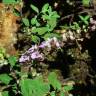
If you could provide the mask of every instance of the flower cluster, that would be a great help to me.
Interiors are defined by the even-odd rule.
[[[94,31],[96,30],[96,20],[93,19],[95,18],[90,18],[91,30]]]
[[[32,60],[41,60],[39,61],[44,60],[44,54],[42,52],[41,53],[39,49],[43,49],[46,48],[49,52],[53,47],[59,49],[60,48],[60,44],[56,37],[52,37],[54,38],[51,38],[47,40],[42,42],[39,46],[35,45],[31,45],[33,46],[30,48],[23,54],[22,55],[19,60],[19,62],[24,62]]]

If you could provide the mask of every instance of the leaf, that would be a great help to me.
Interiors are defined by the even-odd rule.
[[[5,74],[0,74],[0,81],[5,84],[9,84],[10,80],[12,80],[12,79],[9,75]]]
[[[39,27],[41,28],[36,28],[31,31],[34,32],[38,32],[39,35],[43,35],[44,34],[48,31],[47,27]]]
[[[89,7],[90,5],[90,0],[82,0],[82,2],[85,7]]]
[[[37,17],[35,17],[31,19],[31,24],[34,25],[37,23]]]
[[[87,20],[91,17],[88,15],[86,17],[85,15],[85,20]]]
[[[60,38],[59,34],[53,33],[47,33],[42,37],[46,40],[49,38],[55,37]]]
[[[44,13],[48,11],[49,5],[47,2],[42,8],[42,11],[40,12]]]
[[[15,16],[20,16],[21,15],[19,11],[18,10],[14,8],[13,12]]]
[[[28,27],[29,25],[29,20],[26,18],[22,18],[22,20],[24,24],[24,25]]]
[[[83,22],[85,20],[83,16],[79,15],[79,17]]]
[[[47,21],[47,23],[50,27],[49,28],[51,32],[56,26],[57,25],[56,18],[49,18],[51,19]]]
[[[34,43],[38,43],[40,40],[40,38],[38,36],[34,35],[32,35],[32,40]]]
[[[3,0],[2,3],[7,4],[11,4],[18,3],[14,0]]]
[[[48,77],[49,82],[53,87],[56,91],[56,89],[60,90],[61,88],[61,84],[59,80],[57,78],[57,74],[55,72],[51,72]]]
[[[39,13],[39,9],[35,6],[32,4],[29,6],[37,13]]]
[[[65,96],[63,91],[61,91],[60,94],[60,96]]]
[[[88,19],[91,17],[87,16],[83,17],[84,16],[79,15],[80,19],[87,25],[88,25]]]
[[[8,59],[9,62],[12,68],[16,63],[17,61],[17,58],[14,56],[10,56]]]
[[[52,96],[56,96],[55,93],[55,91],[53,91],[49,94]]]
[[[33,79],[22,79],[20,82],[22,94],[24,96],[44,96],[45,94],[49,92],[50,88],[49,84],[44,82],[42,77],[40,77],[42,76],[38,77],[32,80]]]
[[[3,95],[0,96],[9,96],[8,91],[4,91],[0,93]]]
[[[66,85],[65,87],[64,85],[64,90],[67,91],[69,91],[73,89],[73,86],[71,85]]]

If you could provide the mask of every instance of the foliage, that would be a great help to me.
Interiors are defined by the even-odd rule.
[[[43,37],[44,41],[45,39],[50,38],[50,34],[52,38],[53,36],[54,38],[54,34],[56,36],[60,36],[55,33],[53,33],[53,31],[57,24],[57,19],[61,16],[58,15],[56,11],[52,11],[52,8],[48,3],[43,6],[41,11],[35,6],[31,4],[30,6],[32,9],[33,10],[37,13],[31,20],[31,21],[29,19],[27,18],[22,18],[22,21],[25,26],[25,28],[23,30],[25,33],[26,34],[29,36],[30,35],[31,40],[36,43],[40,42]],[[41,19],[42,22],[40,22]],[[29,23],[31,22],[31,24]]]
[[[93,34],[96,29],[96,21],[92,16],[85,12],[87,10],[85,9],[83,13],[83,10],[85,8],[89,8],[90,6],[90,0],[82,0],[81,5],[82,3],[83,7],[80,5],[80,9],[76,7],[78,4],[76,0],[64,0],[64,4],[60,1],[62,0],[57,0],[54,4],[52,3],[53,6],[49,5],[50,1],[49,3],[45,0],[43,5],[41,9],[33,3],[35,1],[33,0],[29,5],[29,0],[27,4],[25,3],[28,1],[14,0],[3,0],[2,2],[7,6],[11,6],[12,4],[13,11],[12,9],[14,15],[22,17],[19,26],[20,27],[18,32],[16,33],[18,41],[16,45],[18,52],[18,54],[14,55],[16,56],[7,54],[6,50],[1,45],[0,48],[0,96],[69,96],[73,96],[72,93],[77,96],[79,95],[79,92],[77,93],[74,92],[78,86],[84,85],[84,86],[86,90],[85,83],[87,87],[87,85],[86,78],[89,77],[89,82],[93,84],[95,76],[89,74],[92,72],[95,74],[92,70],[92,69],[88,61],[91,58],[94,62],[94,58],[93,54],[95,54],[91,48],[89,48],[89,45],[92,45],[92,49],[94,47],[92,44],[88,44],[93,40],[94,42],[94,37],[95,35]],[[21,15],[21,10],[17,10],[15,4],[20,4],[22,3],[24,8],[22,13]],[[69,12],[67,12],[69,8],[74,8]],[[82,9],[82,11],[81,11],[77,13],[75,12]],[[55,73],[55,69],[60,71]],[[24,12],[27,10],[28,8],[28,12]],[[93,96],[93,92],[90,96],[92,95]],[[80,94],[82,95],[82,91]],[[52,11],[55,10],[57,11]],[[66,19],[67,16],[67,21]]]

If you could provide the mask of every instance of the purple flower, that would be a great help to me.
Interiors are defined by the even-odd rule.
[[[28,49],[27,53],[31,53],[38,49],[38,46],[36,45],[32,45],[32,47]]]
[[[25,62],[30,60],[29,56],[25,55],[22,55],[19,60],[19,62]]]
[[[39,59],[43,58],[42,54],[40,54],[37,50],[35,53],[34,51],[31,55],[30,53],[31,57],[31,59],[35,60],[33,59]]]
[[[45,48],[47,46],[45,41],[43,42],[39,45],[39,48]]]

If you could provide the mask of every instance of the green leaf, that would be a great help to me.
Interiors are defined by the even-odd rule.
[[[85,20],[83,16],[79,15],[79,17],[83,22]]]
[[[15,8],[13,12],[15,16],[20,16],[21,15],[19,11],[16,9]]]
[[[43,15],[42,16],[43,20],[49,20],[50,18],[50,16],[46,14],[45,14]]]
[[[42,77],[40,77],[42,76],[38,77],[32,80],[33,79],[22,79],[20,82],[22,94],[24,96],[45,96],[47,92],[48,93],[50,89],[50,88],[49,84],[44,82]]]
[[[52,96],[56,96],[55,93],[55,91],[53,91],[49,94]]]
[[[60,94],[60,96],[65,96],[63,91],[61,91]]]
[[[2,3],[7,4],[11,4],[18,3],[14,0],[3,0]]]
[[[85,20],[87,20],[91,17],[88,15],[86,17],[85,15]]]
[[[10,56],[8,59],[9,62],[12,68],[16,63],[17,61],[17,58],[14,56]]]
[[[60,35],[55,33],[47,33],[43,36],[44,40],[48,40],[46,39],[51,38],[55,37],[60,38]]]
[[[5,74],[0,74],[0,81],[5,84],[9,84],[10,80],[12,80],[12,79],[9,75]]]
[[[22,20],[24,24],[24,25],[28,27],[29,25],[29,20],[26,18],[22,18]]]
[[[0,93],[3,95],[0,96],[9,96],[8,91],[4,91]]]
[[[57,78],[57,74],[55,72],[51,72],[48,77],[49,82],[53,87],[56,91],[56,89],[60,90],[61,88],[61,84],[59,80]]]
[[[82,2],[85,7],[89,7],[90,5],[90,0],[82,0]]]
[[[57,19],[55,18],[49,18],[51,19],[47,21],[47,23],[50,27],[49,28],[51,32],[56,26],[57,24]]]
[[[37,21],[37,17],[35,17],[31,19],[31,23],[32,25],[36,25]]]
[[[69,91],[73,89],[73,86],[71,85],[66,85],[65,87],[64,85],[64,90],[67,91]]]
[[[42,7],[42,11],[40,12],[44,13],[48,11],[49,5],[48,3],[46,4]]]
[[[38,32],[39,35],[43,35],[44,34],[48,31],[47,27],[39,27],[41,28],[36,28],[31,31],[34,32]]]
[[[88,19],[91,17],[89,16],[88,15],[84,17],[80,15],[79,14],[79,18],[87,25],[88,25]]]
[[[35,6],[31,4],[30,7],[37,13],[39,13],[39,9]]]
[[[38,36],[34,35],[32,35],[32,40],[34,43],[38,43],[40,40],[40,38]]]

